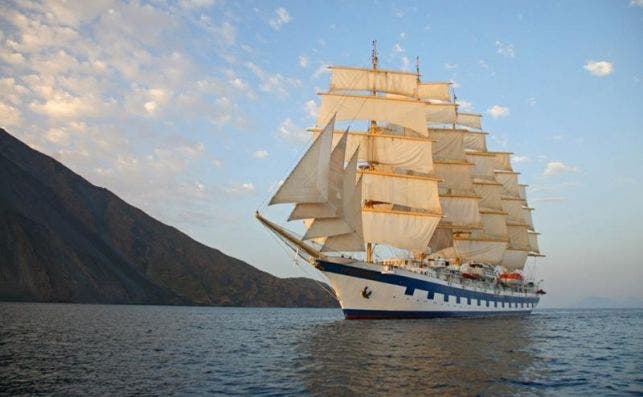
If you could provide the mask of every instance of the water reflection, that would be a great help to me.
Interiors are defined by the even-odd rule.
[[[380,395],[416,395],[437,394],[460,395],[503,395],[517,393],[521,383],[532,377],[534,357],[530,335],[534,322],[532,316],[481,319],[447,319],[383,321],[339,321],[321,325],[302,335],[301,347],[308,350],[301,355],[307,360],[306,385],[310,392],[327,395],[367,394]]]

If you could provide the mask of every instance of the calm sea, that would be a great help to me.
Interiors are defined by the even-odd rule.
[[[344,321],[339,310],[313,309],[274,309],[0,303],[0,394],[113,395],[339,395],[411,395],[641,395],[643,391],[643,310],[541,311],[528,316],[480,319],[459,319]]]

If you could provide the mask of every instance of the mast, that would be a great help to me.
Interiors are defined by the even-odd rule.
[[[378,66],[377,46],[377,41],[373,39],[372,44],[372,51],[371,55],[372,67],[373,71],[376,71]],[[366,241],[366,262],[373,262],[373,245],[370,241]],[[370,120],[369,130],[368,131],[369,135],[374,135],[377,130],[377,124],[376,120]],[[371,92],[371,96],[376,96],[376,91],[374,86]],[[367,150],[371,150],[370,144]],[[368,206],[373,204],[367,203],[367,207]]]

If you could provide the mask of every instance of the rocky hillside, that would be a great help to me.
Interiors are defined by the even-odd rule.
[[[334,307],[338,303],[309,278],[281,279],[259,270],[246,263],[197,242],[175,228],[162,223],[123,201],[108,190],[93,185],[55,160],[30,148],[0,128],[0,300],[99,303],[226,305],[233,306]]]

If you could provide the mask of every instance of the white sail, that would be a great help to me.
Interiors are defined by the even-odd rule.
[[[343,221],[352,229],[349,232],[338,235],[329,236],[323,244],[322,251],[362,251],[364,248],[361,213],[362,203],[362,182],[361,177],[356,181],[358,156],[357,155],[358,150],[356,150],[348,164],[344,172],[342,206]]]
[[[451,98],[450,93],[450,82],[427,82],[425,83],[419,83],[417,86],[418,90],[417,94],[420,99],[425,100],[431,100],[450,101]]]
[[[336,205],[337,209],[337,216],[330,218],[316,218],[311,222],[307,223],[308,227],[303,237],[304,240],[323,237],[334,236],[355,232],[358,220],[359,206],[357,208],[353,203],[355,191],[355,184],[357,160],[357,156],[355,152],[345,171],[342,164],[342,180],[338,182],[341,186]]]
[[[372,208],[363,208],[362,213],[364,240],[368,242],[385,244],[404,249],[413,250],[424,250],[427,246],[436,227],[442,215],[418,212],[400,211]]]
[[[456,119],[456,104],[450,104],[425,103],[426,121],[429,125],[451,124],[455,123]]]
[[[288,219],[289,220],[315,218],[327,218],[341,215],[341,202],[344,167],[344,160],[346,153],[347,138],[348,134],[345,132],[331,151],[329,167],[328,200],[326,203],[300,203],[295,206]]]
[[[377,69],[347,67],[341,66],[330,66],[331,75],[330,92],[343,91],[375,91],[396,94],[413,97],[417,95],[418,86],[417,83],[417,74],[408,72]]]
[[[510,172],[513,171],[511,164],[510,158],[512,153],[506,152],[492,152],[493,156],[493,170],[508,171]]]
[[[494,155],[487,152],[466,152],[466,160],[475,165],[473,167],[471,170],[471,177],[479,179],[494,180],[493,163]]]
[[[337,216],[337,209],[327,203],[300,203],[296,204],[288,218],[288,221],[305,219],[320,218],[331,218]]]
[[[481,222],[483,226],[483,230],[475,230],[472,232],[472,236],[478,238],[488,238],[498,240],[507,240],[508,231],[504,213],[498,212],[488,212],[482,211],[480,214]]]
[[[485,182],[484,183],[474,182],[473,187],[476,195],[480,196],[480,201],[479,205],[481,209],[501,211],[503,209],[501,200],[502,196],[502,185],[496,182]]]
[[[497,241],[486,239],[454,238],[454,243],[453,247],[460,258],[489,264],[499,264],[503,259],[503,255],[506,249],[507,243],[506,241]]]
[[[481,219],[479,209],[479,197],[475,196],[440,196],[440,204],[444,216],[443,221],[450,225],[465,227],[479,227],[481,224]]]
[[[481,129],[481,114],[465,113],[458,112],[456,119],[456,124],[473,128],[477,129]]]
[[[365,120],[388,121],[413,130],[426,137],[426,105],[416,100],[398,99],[376,96],[353,95],[329,93],[320,93],[321,103],[318,121],[318,125],[323,125],[336,114],[337,120]]]
[[[507,231],[509,239],[509,248],[513,249],[517,249],[527,251],[529,250],[529,235],[527,227],[521,225],[515,226],[511,225],[507,225]]]
[[[465,132],[461,130],[449,129],[428,129],[429,137],[435,141],[432,146],[433,160],[456,160],[463,161],[465,160],[464,149],[464,136]]]
[[[314,219],[301,239],[306,240],[350,233],[353,229],[341,218],[324,218],[320,219]]]
[[[527,222],[524,216],[525,213],[521,199],[511,199],[503,198],[502,201],[503,207],[503,211],[507,212],[507,223],[514,225],[527,225]]]
[[[527,185],[521,184],[519,184],[518,187],[518,195],[521,199],[525,201],[525,206],[527,197],[526,192]]]
[[[523,269],[526,262],[528,256],[528,252],[524,250],[507,249],[504,253],[501,265],[510,271]]]
[[[433,171],[433,165],[431,153],[432,140],[427,138],[402,136],[385,134],[371,134],[356,132],[350,132],[348,135],[347,148],[346,150],[347,156],[353,153],[359,146],[359,161],[370,161],[395,169],[403,169],[412,171],[423,174],[431,174]],[[342,132],[335,132],[333,136],[333,147],[339,142]],[[316,137],[321,131],[313,129],[313,136]]]
[[[540,253],[538,242],[538,233],[529,231],[528,235],[529,245],[529,251],[533,253],[538,254]]]
[[[477,151],[482,152],[487,151],[486,141],[486,137],[487,133],[481,132],[467,132],[464,137],[464,142],[465,150]]]
[[[514,197],[519,198],[520,194],[519,190],[518,177],[519,174],[514,172],[500,171],[496,171],[495,176],[496,180],[503,185],[503,195],[509,197]]]
[[[440,211],[440,203],[438,195],[438,182],[436,179],[416,176],[412,175],[404,175],[365,170],[361,172],[362,178],[362,189],[363,199],[394,204],[439,213]]]
[[[432,253],[436,253],[437,252],[448,248],[453,247],[453,230],[449,227],[443,227],[440,225],[438,225],[429,243],[429,247]]]
[[[471,181],[470,173],[471,163],[464,162],[434,161],[435,175],[442,180],[439,184],[439,191],[441,195],[455,194],[464,195],[471,195],[474,193],[472,179]]]
[[[533,209],[523,206],[522,209],[522,214],[523,218],[522,218],[527,225],[530,230],[535,230],[533,222],[532,213]]]
[[[330,157],[335,118],[331,116],[328,121],[322,132],[315,140],[283,183],[272,198],[269,205],[281,203],[323,203],[327,201],[328,197],[328,191],[330,163]]]

